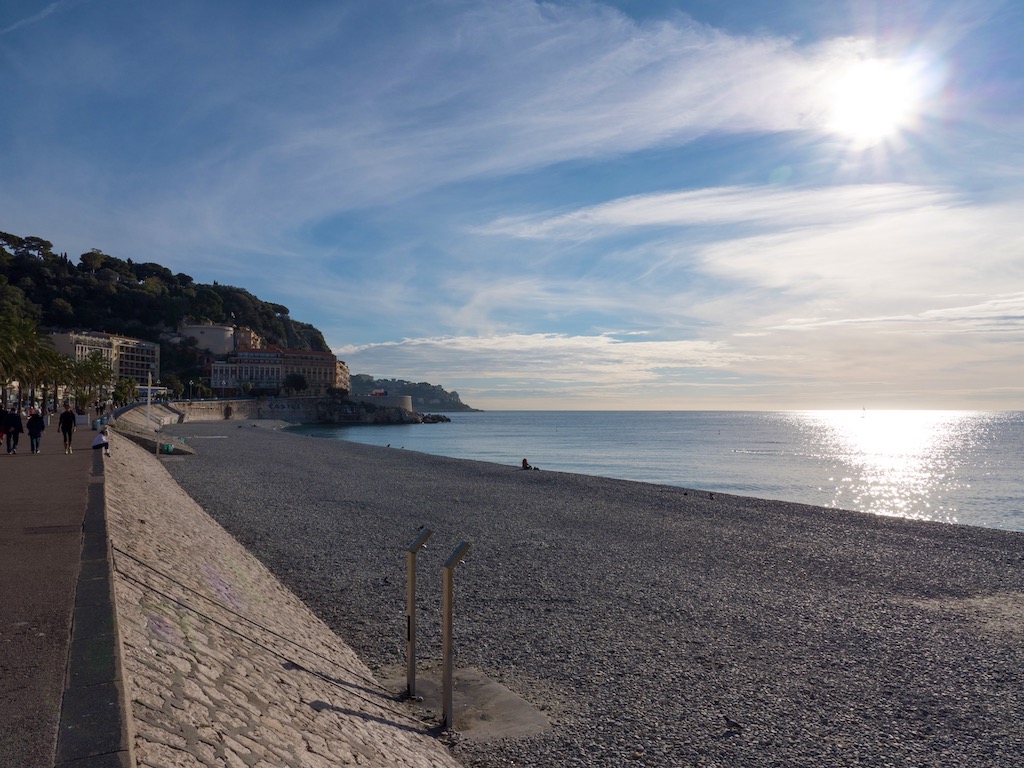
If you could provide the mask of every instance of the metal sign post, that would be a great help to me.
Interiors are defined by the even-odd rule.
[[[469,542],[462,542],[457,546],[443,566],[443,607],[442,644],[443,666],[442,695],[443,726],[446,730],[452,727],[453,719],[453,682],[454,660],[453,629],[453,599],[454,571],[470,548]]]
[[[152,380],[155,363],[150,363],[147,373],[147,408],[146,413],[147,427],[154,430],[155,453],[159,456],[159,439],[153,426],[152,419]]]
[[[410,698],[415,697],[416,669],[416,562],[417,554],[423,547],[433,532],[430,528],[422,527],[417,536],[410,544],[407,549],[407,595],[406,608],[407,630],[407,693]]]

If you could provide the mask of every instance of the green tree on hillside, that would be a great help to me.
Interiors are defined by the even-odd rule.
[[[94,273],[101,268],[108,257],[101,251],[97,249],[92,249],[87,253],[80,255],[80,261],[83,266],[92,273]]]

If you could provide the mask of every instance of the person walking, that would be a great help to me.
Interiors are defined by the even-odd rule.
[[[13,404],[9,411],[5,416],[3,430],[6,437],[6,449],[8,454],[16,454],[20,435],[24,432],[24,428],[18,406]]]
[[[65,454],[67,455],[72,453],[72,436],[76,429],[76,415],[69,403],[64,403],[64,409],[59,418],[59,428],[62,434],[64,442]]]
[[[34,408],[30,408],[26,426],[30,441],[31,454],[40,454],[41,433],[45,430],[45,421],[40,411]]]

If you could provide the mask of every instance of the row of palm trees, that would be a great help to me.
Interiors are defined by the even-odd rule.
[[[45,401],[48,393],[52,394],[54,409],[57,409],[57,393],[62,388],[70,391],[77,409],[82,413],[96,399],[102,388],[113,384],[113,372],[109,363],[97,351],[83,361],[77,361],[54,350],[51,337],[32,320],[21,316],[0,317],[0,395],[6,402],[9,387],[17,382],[16,401],[20,403],[27,397],[31,401]]]

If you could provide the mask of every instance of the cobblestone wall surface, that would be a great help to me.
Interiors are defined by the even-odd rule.
[[[316,422],[316,405],[319,398],[311,397],[295,398],[277,398],[261,400],[251,399],[216,401],[207,401],[175,402],[173,407],[185,413],[187,421],[216,421],[223,420],[276,419],[296,423]]]
[[[105,468],[108,516],[116,576],[116,602],[135,757],[138,766],[221,766],[239,768],[359,766],[457,768],[457,764],[442,744],[374,679],[369,669],[303,604],[213,520],[169,477],[159,460],[117,435]]]

